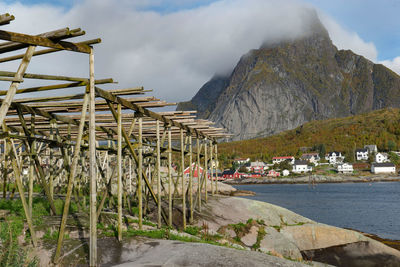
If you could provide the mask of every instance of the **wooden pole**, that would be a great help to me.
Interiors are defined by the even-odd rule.
[[[169,213],[168,220],[168,224],[171,228],[172,226],[172,150],[171,131],[171,127],[168,127],[168,208],[169,206],[168,213]]]
[[[181,175],[181,179],[182,203],[182,217],[183,229],[186,230],[186,199],[185,194],[186,196],[185,183],[184,171],[185,167],[184,164],[185,158],[185,154],[184,137],[184,133],[183,129],[180,129],[180,133],[181,149],[181,169],[180,171]]]
[[[207,145],[207,138],[205,138],[204,141],[204,173],[205,189],[205,200],[207,204],[208,199],[207,188],[207,184],[208,176],[207,178],[208,162]]]
[[[31,217],[32,215],[33,197],[33,193],[34,173],[34,161],[32,155],[30,155],[29,158],[29,187],[28,196],[29,210]],[[35,121],[35,116],[33,113],[31,116],[31,137],[35,136],[34,135]],[[30,152],[32,153],[36,153],[36,142],[37,141],[33,140],[31,146]]]
[[[193,136],[189,135],[189,169],[190,173],[189,182],[189,199],[190,217],[189,222],[192,223],[193,223],[193,187],[193,171],[192,160],[193,162],[192,153],[193,153],[192,148],[192,137]]]
[[[90,188],[90,231],[89,254],[89,265],[92,267],[97,266],[97,213],[96,209],[97,203],[96,196],[97,198],[96,177],[97,179],[96,170],[96,153],[95,120],[95,98],[94,75],[94,59],[93,48],[90,48],[89,62],[90,68],[90,73],[89,92],[90,96],[89,113],[89,166]]]
[[[197,174],[198,192],[198,208],[200,213],[201,211],[201,183],[200,166],[200,151],[201,153],[200,141],[198,137],[197,138]]]
[[[156,167],[157,171],[157,193],[158,197],[157,210],[158,218],[158,228],[161,228],[162,224],[161,226],[161,176],[160,169],[161,165],[160,148],[160,133],[159,122],[157,119],[156,123],[157,147],[156,149],[157,157]]]
[[[122,121],[121,104],[118,104],[117,107],[118,116],[117,129],[117,169],[118,167],[117,175],[118,197],[118,239],[121,243],[122,239]]]
[[[7,191],[7,186],[8,168],[8,157],[9,151],[8,147],[8,143],[4,138],[4,150],[3,167],[3,198],[6,199]]]
[[[11,103],[14,97],[20,83],[19,81],[13,81],[10,86],[5,97],[2,102],[2,104],[0,108],[0,124],[1,126],[6,116],[9,109]],[[37,46],[29,46],[26,51],[24,56],[14,77],[15,80],[22,80],[24,74],[28,66],[36,47]]]
[[[143,212],[142,193],[142,185],[143,165],[143,149],[142,128],[142,123],[143,119],[141,115],[138,120],[139,128],[138,139],[138,153],[139,151],[138,160],[138,167],[137,188],[138,204],[139,214],[139,228],[141,231],[142,227]]]
[[[218,159],[217,144],[213,145],[215,146],[215,186],[216,194],[218,194],[218,168],[219,164]]]
[[[61,249],[67,220],[69,211],[71,197],[72,195],[75,176],[76,171],[80,154],[81,145],[83,133],[85,122],[85,118],[89,99],[89,95],[86,94],[83,105],[82,110],[80,122],[78,135],[75,146],[74,153],[68,179],[67,192],[65,199],[65,205],[64,203],[63,213],[60,226],[58,239],[56,251],[54,259],[54,263],[57,263],[61,254]]]
[[[212,140],[209,140],[210,150],[210,175],[211,181],[210,179],[211,190],[211,194],[214,195],[213,178],[213,149]],[[206,178],[207,180],[207,177]]]

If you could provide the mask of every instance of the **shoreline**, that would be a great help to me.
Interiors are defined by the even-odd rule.
[[[271,178],[267,177],[257,178],[242,178],[234,180],[227,180],[222,182],[231,185],[239,185],[262,184],[306,184],[337,183],[361,183],[384,182],[400,182],[400,176],[392,176],[374,175],[362,177],[349,176],[343,175],[344,176],[335,175],[337,176],[318,175],[314,175],[312,179],[310,179],[310,176],[302,176],[290,178],[287,177],[283,178]]]

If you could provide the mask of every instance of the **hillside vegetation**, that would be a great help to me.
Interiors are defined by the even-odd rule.
[[[301,148],[309,148],[316,151],[323,144],[327,152],[334,150],[344,152],[345,154],[354,153],[355,148],[360,148],[368,144],[376,144],[379,151],[397,150],[400,146],[400,109],[388,108],[354,116],[316,121],[308,122],[297,128],[280,133],[269,137],[223,143],[219,144],[219,151],[221,160],[225,160],[232,159],[236,157],[249,157],[253,160],[257,159],[266,161],[270,160],[274,156],[296,155],[299,156],[302,152]]]

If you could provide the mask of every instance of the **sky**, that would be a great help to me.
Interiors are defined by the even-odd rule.
[[[308,10],[312,8],[316,10],[321,21],[327,29],[334,44],[340,49],[350,49],[376,63],[381,63],[400,74],[400,21],[396,18],[400,11],[400,1],[396,0],[252,0],[83,0],[64,1],[60,0],[30,0],[24,1],[0,0],[0,13],[11,13],[17,18],[6,26],[0,26],[3,30],[34,34],[66,27],[74,28],[79,27],[86,31],[86,35],[72,40],[79,41],[100,37],[103,43],[95,45],[95,70],[96,78],[114,78],[118,83],[103,88],[125,88],[141,86],[153,90],[152,95],[170,102],[177,102],[191,99],[201,86],[214,75],[220,73],[229,73],[241,57],[250,50],[258,48],[265,41],[279,41],[303,36],[305,32]],[[54,54],[34,57],[27,72],[88,77],[88,56],[67,51]],[[1,67],[11,71],[16,71],[18,61]]]

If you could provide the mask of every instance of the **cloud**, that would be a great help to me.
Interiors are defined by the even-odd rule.
[[[201,1],[193,0],[181,10],[164,13],[157,12],[152,9],[155,5],[173,4],[178,6],[184,2],[180,0],[159,0],[155,1],[141,0],[134,1],[90,0],[77,1],[70,9],[47,5],[0,4],[0,9],[15,15],[17,19],[4,29],[35,34],[67,26],[80,27],[88,33],[83,39],[102,37],[102,43],[95,46],[95,68],[96,78],[114,77],[119,83],[118,88],[141,86],[154,90],[153,95],[164,100],[176,102],[190,99],[204,83],[216,73],[226,72],[234,67],[241,56],[251,49],[258,48],[263,41],[276,41],[303,36],[305,30],[304,13],[310,6],[295,0],[222,0],[198,6]],[[28,72],[84,76],[88,76],[88,61],[86,55],[66,52],[50,55],[35,57],[29,67]],[[334,42],[339,48],[350,49],[376,61],[376,50],[373,44],[365,42],[356,34],[345,30],[327,16],[323,16],[323,22],[327,27]],[[9,65],[12,70],[17,68],[15,63]]]
[[[400,75],[400,56],[390,60],[384,60],[379,62],[379,63],[384,65],[389,68],[395,72]]]
[[[319,16],[322,22],[328,31],[331,39],[334,44],[340,49],[349,49],[357,54],[361,55],[376,63],[378,54],[377,50],[375,46],[372,42],[367,42],[362,39],[357,33],[349,31],[344,28],[330,17],[325,14],[321,11],[319,11]]]

